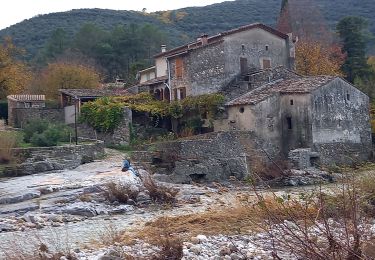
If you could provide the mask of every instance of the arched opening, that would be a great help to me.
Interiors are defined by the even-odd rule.
[[[162,100],[161,92],[158,88],[156,91],[155,89],[154,96],[157,100]]]
[[[164,100],[167,100],[169,103],[170,99],[170,91],[168,87],[165,87],[164,92]]]

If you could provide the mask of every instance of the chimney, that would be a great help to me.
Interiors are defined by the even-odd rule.
[[[208,35],[207,34],[203,34],[200,36],[200,40],[202,44],[202,45],[206,45],[208,42]]]
[[[161,51],[162,53],[166,52],[166,45],[161,45]]]

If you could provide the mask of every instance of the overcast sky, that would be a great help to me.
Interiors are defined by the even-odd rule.
[[[191,6],[203,6],[215,3],[223,2],[223,0],[10,0],[3,4],[0,9],[0,29],[1,29],[30,18],[39,14],[45,14],[55,12],[67,11],[72,9],[85,8],[96,8],[120,10],[135,10],[140,11],[144,8],[146,8],[148,12],[163,10],[168,10]]]

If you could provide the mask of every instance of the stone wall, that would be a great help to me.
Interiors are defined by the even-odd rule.
[[[190,51],[187,55],[171,58],[170,63],[171,81],[172,91],[175,89],[185,87],[187,96],[193,96],[218,92],[228,80],[224,72],[224,68],[225,64],[223,52],[223,43],[222,42]],[[177,78],[175,74],[176,66],[176,59],[181,57],[183,61],[183,70],[181,78]]]
[[[326,143],[322,144],[314,144],[312,149],[319,154],[319,158],[318,163],[322,165],[351,165],[359,163],[371,159],[371,152],[372,146],[365,146],[359,143]]]
[[[14,157],[19,161],[19,165],[6,167],[3,171],[3,175],[8,176],[17,176],[34,174],[53,170],[72,169],[82,164],[90,162],[96,159],[101,158],[104,154],[104,143],[101,141],[97,141],[87,144],[69,145],[50,147],[15,148],[12,151]]]
[[[62,109],[40,108],[13,108],[11,112],[9,124],[17,128],[22,128],[25,124],[28,121],[37,119],[41,119],[53,122],[59,122],[63,123],[64,121],[64,110]]]
[[[275,159],[279,151],[272,144],[263,141],[256,137],[253,132],[232,131],[230,132],[218,132],[195,136],[190,138],[176,141],[153,144],[145,147],[145,151],[133,152],[133,159],[147,165],[156,173],[158,178],[167,181],[180,183],[222,181],[228,180],[232,176],[238,179],[242,179],[250,174],[254,165],[259,162],[270,163],[268,156]]]
[[[103,133],[95,131],[96,130],[86,124],[79,124],[78,129],[78,137],[85,138],[101,140],[107,145],[128,145],[130,141],[130,132],[129,125],[132,124],[132,111],[129,107],[125,107],[123,117],[118,127],[111,133]]]

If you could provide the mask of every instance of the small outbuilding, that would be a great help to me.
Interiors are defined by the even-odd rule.
[[[32,110],[36,108],[45,108],[45,95],[35,95],[24,94],[20,95],[11,95],[7,96],[8,106],[8,125],[14,127],[19,127],[19,119],[20,115],[16,112],[21,110],[27,113],[32,114],[31,111]]]

